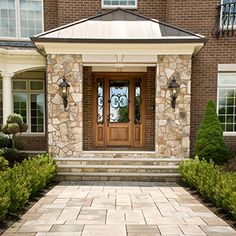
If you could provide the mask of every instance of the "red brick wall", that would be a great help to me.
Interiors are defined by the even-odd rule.
[[[192,79],[192,90],[191,113],[191,153],[193,154],[194,143],[196,136],[196,132],[202,119],[208,100],[212,99],[216,100],[217,96],[217,68],[218,64],[227,64],[236,63],[236,37],[230,38],[225,37],[217,40],[211,36],[212,30],[215,23],[215,17],[217,14],[216,6],[220,1],[215,0],[207,1],[200,0],[196,2],[192,0],[191,1],[181,0],[176,1],[174,0],[167,0],[168,8],[167,21],[172,24],[203,35],[208,37],[208,41],[202,51],[197,56],[193,58]],[[225,140],[229,147],[236,148],[236,137],[225,137]]]
[[[58,7],[57,0],[44,0],[44,29],[45,31],[58,27]]]
[[[156,71],[156,67],[149,67],[147,68],[146,87],[145,93],[146,105],[146,130],[145,128],[146,148],[147,150],[154,151],[155,149],[155,90],[156,84],[155,86]]]
[[[45,26],[45,30],[47,30],[79,20],[93,16],[106,10],[101,9],[101,0],[60,0],[44,0],[44,10]],[[166,7],[165,0],[138,0],[138,7],[137,11],[140,13],[149,17],[156,18],[162,21],[165,21],[166,15]]]
[[[93,114],[92,103],[92,67],[83,67],[83,150],[92,150],[92,118]]]
[[[35,136],[31,135],[27,136],[23,135],[18,135],[17,138],[17,140],[20,140],[16,143],[20,142],[23,146],[22,150],[29,151],[47,151],[47,139],[46,135]]]

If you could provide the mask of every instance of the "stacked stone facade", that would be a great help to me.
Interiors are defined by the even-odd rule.
[[[47,55],[47,73],[48,107],[48,142],[49,152],[58,158],[58,156],[63,157],[80,156],[82,151],[83,122],[82,117],[82,96],[83,81],[82,62],[81,55]],[[65,76],[66,80],[70,85],[70,91],[68,99],[68,106],[65,110],[62,99],[58,92],[59,85],[62,81],[63,76]]]
[[[181,158],[185,157],[189,157],[190,151],[190,115],[191,93],[191,56],[181,55],[179,56],[161,56],[158,58],[156,79],[156,111],[155,115],[156,119],[155,135],[156,139],[156,155],[159,157],[177,157]],[[169,88],[168,90],[168,85],[174,75],[176,76],[177,82],[180,86],[175,109],[171,108],[171,96]]]

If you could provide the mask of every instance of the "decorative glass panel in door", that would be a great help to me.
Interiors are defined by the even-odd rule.
[[[107,146],[132,146],[131,139],[131,130],[132,126],[130,120],[131,115],[130,112],[130,80],[115,79],[109,80],[108,93],[109,91],[108,105],[107,128]]]
[[[129,89],[128,84],[129,86],[129,81],[110,81],[110,95],[109,104],[110,104],[109,108],[110,112],[109,117],[109,122],[116,123],[125,123],[129,122]]]

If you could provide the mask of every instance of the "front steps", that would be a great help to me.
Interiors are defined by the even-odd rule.
[[[57,180],[62,181],[130,181],[152,181],[165,182],[178,181],[180,178],[180,174],[178,168],[179,164],[183,159],[168,158],[134,157],[84,157],[80,158],[57,158],[58,171]]]

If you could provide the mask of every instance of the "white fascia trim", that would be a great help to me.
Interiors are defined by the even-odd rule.
[[[228,137],[232,136],[236,136],[236,132],[225,132],[224,131],[223,136]]]
[[[33,55],[37,56],[35,55],[41,55],[34,49],[29,49],[23,50],[15,49],[9,50],[11,49],[0,48],[0,54],[7,55]]]
[[[236,72],[236,64],[218,64],[218,72]]]
[[[1,48],[0,51],[0,73],[3,74],[14,74],[18,72],[32,69],[37,68],[45,68],[46,64],[44,57],[41,55],[35,50],[9,50]]]
[[[110,44],[112,43],[58,43],[36,42],[36,46],[40,49],[44,49],[47,54],[83,54],[81,55],[88,54],[122,54],[124,55],[129,54],[134,55],[138,54],[149,55],[191,55],[198,50],[205,45],[202,43],[194,43],[172,44],[158,44],[132,43],[128,44],[118,43]]]
[[[130,66],[126,65],[122,67],[117,67],[117,65],[112,65],[114,66],[108,65],[100,66],[94,65],[96,66],[92,65],[88,65],[91,66],[92,66],[92,71],[95,72],[118,72],[116,71],[123,72],[147,72],[147,66]],[[155,65],[157,64],[153,65],[153,66],[157,66]],[[149,64],[148,66],[150,66]]]

